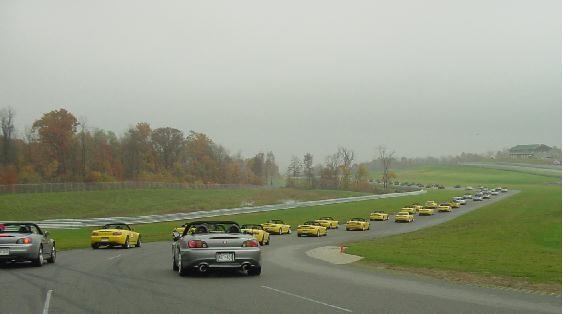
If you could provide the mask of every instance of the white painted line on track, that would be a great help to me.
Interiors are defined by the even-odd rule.
[[[108,258],[108,260],[112,260],[118,258],[122,256],[120,253],[119,255],[118,255]]]
[[[352,310],[345,308],[333,305],[320,301],[305,297],[285,291],[277,289],[267,286],[260,286],[263,288],[283,294],[298,298],[304,300],[318,304],[329,307],[339,310],[347,312],[352,313]]]
[[[45,301],[43,311],[42,313],[44,314],[48,314],[50,305],[50,302],[53,290],[48,290]]]

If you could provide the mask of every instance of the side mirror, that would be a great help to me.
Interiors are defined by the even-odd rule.
[[[173,240],[176,241],[179,239],[180,239],[180,235],[178,231],[173,231],[172,236],[173,236]]]

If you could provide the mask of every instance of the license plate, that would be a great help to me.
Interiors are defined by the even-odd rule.
[[[0,248],[0,256],[4,256],[9,255],[10,252],[8,248]]]
[[[235,257],[234,253],[228,252],[230,253],[216,253],[216,261],[219,262],[233,262],[235,261]]]
[[[109,238],[101,238],[101,241],[104,242],[108,242],[109,240]]]

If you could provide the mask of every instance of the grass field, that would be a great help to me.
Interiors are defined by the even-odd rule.
[[[199,190],[145,189],[49,193],[13,194],[0,196],[0,220],[37,220],[57,218],[82,218],[160,214],[240,207],[242,203],[252,202],[257,205],[281,203],[286,200],[311,200],[364,195],[356,192],[321,190],[302,190],[279,188],[281,189],[221,189]]]
[[[341,221],[354,216],[366,216],[375,209],[391,212],[397,211],[404,205],[409,203],[426,201],[428,199],[434,199],[438,201],[449,199],[453,196],[459,194],[454,191],[444,190],[435,190],[423,195],[394,198],[366,201],[344,204],[338,204],[283,210],[270,212],[239,215],[227,217],[219,217],[213,218],[218,220],[223,219],[234,220],[240,223],[261,223],[274,218],[283,220],[293,226],[295,226],[307,220],[324,216],[333,216]],[[51,233],[56,240],[59,249],[66,249],[88,247],[90,231],[95,228],[86,228],[88,229],[68,230],[51,230]],[[144,242],[155,241],[170,240],[172,229],[184,223],[182,220],[176,222],[172,222],[149,224],[144,224],[135,226],[135,230],[141,232]]]
[[[350,244],[349,253],[364,256],[366,263],[412,268],[414,272],[423,269],[465,272],[487,276],[498,276],[533,283],[551,283],[561,285],[561,186],[552,184],[555,181],[560,181],[560,177],[546,176],[512,171],[488,169],[466,166],[450,167],[428,167],[406,170],[399,172],[400,181],[433,182],[450,185],[472,185],[505,186],[523,191],[514,197],[483,207],[452,221],[435,227],[401,235]]]

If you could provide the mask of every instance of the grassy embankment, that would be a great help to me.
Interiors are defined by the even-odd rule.
[[[156,214],[160,214],[239,207],[244,203],[251,202],[255,205],[259,205],[281,203],[287,200],[313,200],[342,197],[365,195],[364,193],[324,190],[302,190],[279,188],[281,189],[220,189],[198,190],[146,189],[115,190],[76,192],[21,194],[0,195],[0,220],[38,220],[58,218],[85,218],[123,216],[134,216]]]
[[[375,265],[426,274],[439,277],[497,285],[553,291],[561,291],[561,185],[552,184],[561,180],[560,176],[532,174],[523,172],[488,169],[466,166],[450,166],[446,167],[434,166],[406,170],[398,173],[401,180],[421,182],[437,182],[448,185],[460,184],[465,186],[470,185],[507,186],[512,189],[519,189],[520,193],[508,199],[489,205],[442,225],[406,234],[350,244],[349,253],[364,256],[362,264]]]

